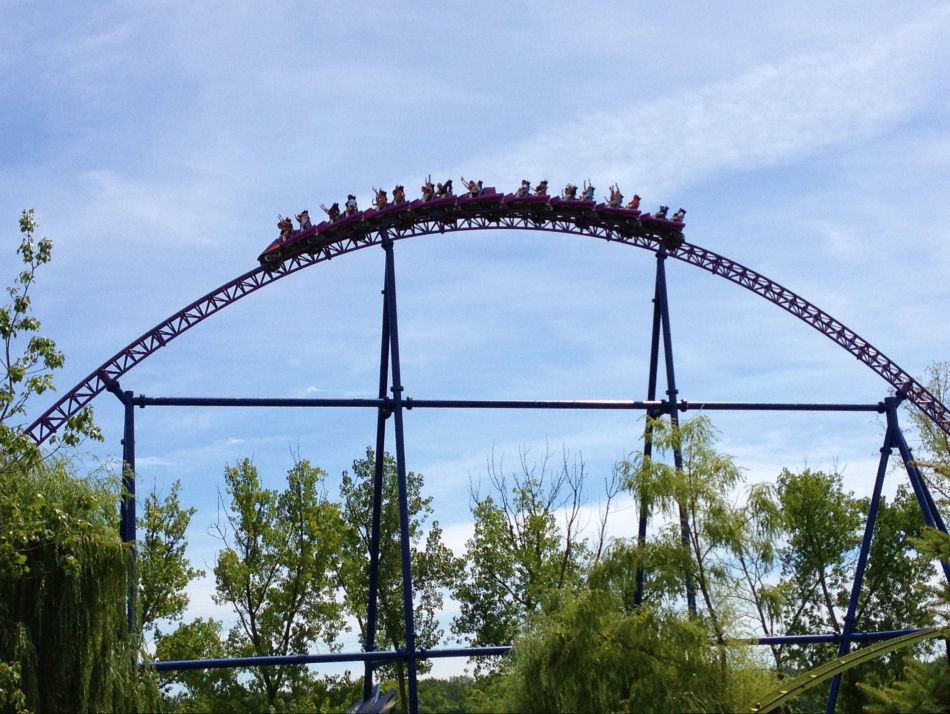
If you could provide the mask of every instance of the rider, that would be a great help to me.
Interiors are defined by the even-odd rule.
[[[311,219],[310,219],[308,210],[304,210],[300,213],[295,215],[295,217],[299,224],[300,230],[304,230],[308,229],[312,227]]]

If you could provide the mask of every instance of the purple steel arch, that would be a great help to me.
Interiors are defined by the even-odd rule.
[[[588,236],[638,247],[654,252],[664,248],[670,256],[740,285],[799,318],[863,362],[927,415],[941,430],[950,435],[950,410],[921,384],[869,342],[807,300],[753,270],[716,253],[683,241],[674,224],[654,221],[633,211],[554,200],[516,203],[499,200],[490,202],[440,201],[438,206],[413,203],[400,210],[367,211],[341,225],[333,225],[318,235],[313,229],[264,254],[275,260],[235,278],[183,308],[123,348],[62,397],[25,430],[40,445],[88,403],[152,353],[216,312],[265,286],[312,265],[361,249],[380,244],[387,235],[391,240],[456,231],[506,229],[556,232]]]

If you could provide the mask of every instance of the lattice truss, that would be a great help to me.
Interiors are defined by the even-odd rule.
[[[213,314],[259,289],[307,267],[361,249],[381,244],[387,237],[392,240],[449,232],[481,230],[518,230],[545,231],[586,236],[633,246],[655,252],[663,247],[670,256],[738,284],[795,316],[845,349],[887,381],[898,393],[916,406],[950,436],[950,410],[912,376],[858,334],[810,302],[762,274],[714,252],[651,230],[637,219],[618,216],[617,212],[577,211],[545,205],[520,208],[500,205],[468,206],[464,212],[452,206],[425,213],[408,211],[375,220],[352,224],[335,233],[331,242],[321,245],[306,244],[274,266],[262,266],[233,279],[190,304],[127,345],[68,392],[26,430],[35,441],[42,444],[94,398],[149,355]]]

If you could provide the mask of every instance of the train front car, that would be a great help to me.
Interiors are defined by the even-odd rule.
[[[258,257],[258,261],[260,265],[266,268],[272,268],[277,266],[283,259],[282,251],[283,245],[283,241],[278,238],[271,242]]]
[[[275,268],[287,259],[299,254],[309,249],[317,242],[318,235],[329,225],[324,222],[314,226],[312,225],[306,229],[293,231],[289,237],[279,237],[271,242],[257,258],[260,265],[271,270]]]

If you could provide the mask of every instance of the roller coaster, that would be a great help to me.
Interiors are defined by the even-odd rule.
[[[950,410],[928,389],[861,336],[807,300],[765,276],[726,257],[686,241],[682,208],[668,219],[666,205],[654,214],[639,212],[639,196],[625,206],[617,186],[603,204],[593,200],[593,187],[586,184],[580,197],[571,183],[560,196],[547,196],[547,181],[532,190],[527,180],[515,193],[503,194],[478,182],[465,182],[468,192],[455,196],[450,181],[435,187],[428,178],[419,200],[406,200],[403,187],[397,185],[390,203],[385,191],[376,191],[375,207],[361,212],[350,194],[345,213],[335,204],[327,211],[329,220],[312,226],[307,211],[298,214],[299,229],[295,231],[289,219],[279,218],[280,235],[260,252],[258,266],[200,297],[125,346],[54,403],[24,431],[39,444],[45,443],[103,391],[114,393],[126,408],[123,447],[126,495],[120,510],[123,539],[135,541],[134,406],[180,406],[357,407],[377,410],[376,489],[381,487],[386,420],[394,419],[400,510],[407,513],[403,411],[418,408],[606,409],[639,410],[677,422],[679,413],[690,409],[729,410],[868,411],[885,414],[887,427],[865,532],[843,631],[834,634],[762,638],[758,641],[807,642],[818,636],[839,643],[839,655],[847,652],[851,643],[900,636],[909,632],[861,633],[853,631],[854,617],[889,453],[898,448],[926,524],[946,532],[946,527],[899,427],[897,406],[905,400],[913,404],[942,431],[950,436]],[[649,251],[657,258],[648,389],[644,401],[491,401],[427,400],[404,397],[400,373],[394,249],[395,242],[416,236],[486,230],[553,232],[591,238]],[[371,246],[382,246],[385,258],[379,391],[376,399],[244,399],[136,397],[119,386],[119,379],[142,361],[212,315],[260,289],[311,266]],[[806,323],[879,375],[893,388],[893,394],[874,404],[840,404],[692,402],[677,399],[666,275],[668,258],[694,266],[743,287]],[[371,548],[367,638],[363,652],[155,663],[162,670],[361,660],[365,664],[364,697],[370,699],[374,667],[397,658],[407,663],[410,710],[417,711],[416,664],[418,659],[499,655],[510,647],[423,650],[415,648],[412,583],[408,532],[400,533],[406,646],[398,652],[375,651],[379,526],[377,510]],[[667,399],[656,398],[661,355],[664,361]],[[638,536],[645,537],[649,512],[641,510]],[[834,709],[839,679],[834,679],[829,697],[829,711]],[[950,583],[950,565],[942,563],[943,572]],[[650,447],[649,435],[645,435],[645,451]]]

